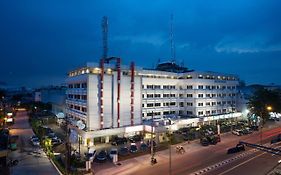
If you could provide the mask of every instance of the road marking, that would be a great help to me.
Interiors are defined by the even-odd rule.
[[[222,175],[231,171],[234,169],[239,167],[247,163],[252,160],[265,154],[267,153],[265,152],[263,153],[262,153],[254,157],[252,157],[252,158],[245,161],[231,168],[226,171],[223,172],[217,175]]]

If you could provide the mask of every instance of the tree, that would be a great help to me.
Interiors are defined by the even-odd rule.
[[[261,123],[264,124],[268,120],[269,116],[269,110],[275,112],[280,112],[281,110],[281,100],[280,91],[276,90],[269,90],[261,87],[257,89],[249,100],[248,105],[249,110],[250,108],[251,113],[255,114],[256,116],[260,116],[263,122]],[[270,107],[271,109],[268,108]]]

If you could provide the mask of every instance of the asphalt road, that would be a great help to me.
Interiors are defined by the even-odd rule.
[[[171,162],[171,170],[172,174],[181,175],[197,173],[201,171],[201,174],[217,175],[218,174],[254,174],[256,175],[263,174],[270,170],[277,162],[279,160],[277,156],[273,156],[270,154],[247,148],[245,152],[229,155],[226,154],[227,149],[236,145],[240,141],[246,141],[252,143],[259,143],[260,139],[260,132],[255,132],[251,134],[243,136],[236,136],[229,133],[222,135],[222,141],[216,145],[213,145],[206,147],[201,146],[197,141],[183,145],[186,151],[184,154],[176,154],[174,146],[172,147]],[[120,167],[116,167],[97,172],[97,174],[131,174],[138,175],[149,174],[162,175],[169,174],[170,169],[169,166],[169,150],[166,150],[156,153],[156,156],[158,163],[154,165],[150,165],[150,156],[147,155],[121,162],[122,166]],[[281,133],[280,123],[279,126],[263,132],[264,143],[272,137]],[[206,172],[202,173],[204,169]],[[212,169],[216,165],[218,166]],[[257,168],[254,166],[260,166]],[[223,165],[218,165],[220,163]],[[230,161],[231,159],[235,160]]]
[[[12,151],[9,155],[9,159],[12,160],[19,160],[19,161],[18,165],[10,168],[10,174],[15,175],[49,175],[49,174],[53,175],[57,175],[59,174],[45,154],[42,150],[42,149],[38,147],[34,147],[30,144],[29,139],[34,134],[32,130],[30,125],[29,125],[27,113],[25,111],[22,111],[18,112],[15,118],[15,124],[11,127],[10,134],[13,135],[17,135],[19,136],[18,143],[18,148],[16,151]]]

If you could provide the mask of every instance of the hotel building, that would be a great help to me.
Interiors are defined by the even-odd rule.
[[[154,118],[159,119],[169,117],[180,117],[185,119],[192,118],[199,118],[202,123],[204,119],[216,116],[222,116],[230,114],[237,114],[237,106],[239,98],[237,87],[239,83],[236,75],[188,70],[173,63],[165,63],[159,64],[157,68],[152,70],[136,67],[132,62],[130,66],[121,66],[121,61],[117,58],[115,64],[105,64],[102,59],[100,64],[88,63],[86,66],[73,71],[69,72],[67,80],[68,87],[67,91],[66,110],[66,114],[68,118],[75,127],[79,135],[85,139],[90,139],[100,137],[104,137],[104,141],[108,143],[110,135],[117,135],[129,133],[141,132],[145,130],[143,123],[144,120]]]

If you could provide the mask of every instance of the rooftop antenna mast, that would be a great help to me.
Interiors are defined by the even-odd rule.
[[[176,60],[174,59],[176,59],[175,56],[175,45],[174,40],[173,25],[173,14],[171,14],[170,19],[170,40],[171,54],[171,60],[174,64]]]
[[[102,31],[103,37],[102,35],[103,43],[103,53],[102,57],[105,61],[106,60],[108,56],[107,57],[108,49],[108,20],[107,16],[104,16],[102,20]]]

